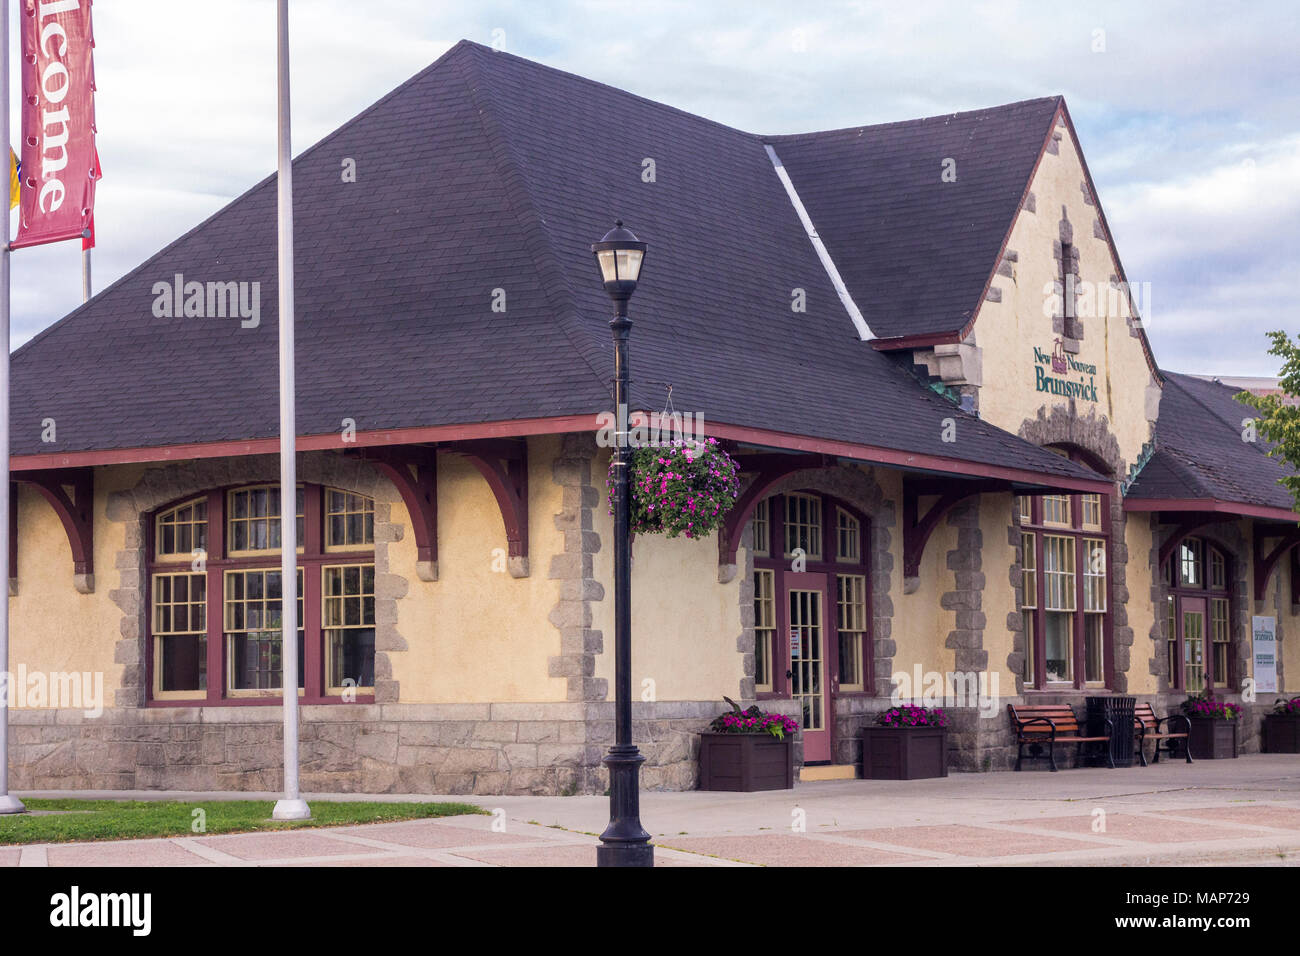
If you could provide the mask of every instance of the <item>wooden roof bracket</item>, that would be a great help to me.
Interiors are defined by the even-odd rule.
[[[919,515],[919,500],[921,493],[913,483],[905,481],[903,491],[903,536],[904,570],[903,593],[908,595],[917,591],[920,583],[919,566],[929,539],[941,520],[961,501],[988,490],[979,484],[973,487],[942,491],[923,517]]]
[[[1265,598],[1268,583],[1273,571],[1280,559],[1300,543],[1300,529],[1292,529],[1282,534],[1280,541],[1266,556],[1263,551],[1263,536],[1256,527],[1254,537],[1253,555],[1254,559],[1254,600],[1261,603]]]
[[[421,581],[431,582],[438,580],[437,523],[438,508],[437,486],[436,448],[431,446],[388,446],[363,449],[358,453],[396,487],[410,515],[417,551],[416,575]]]
[[[56,512],[68,538],[73,560],[73,580],[75,589],[82,594],[93,593],[95,586],[93,560],[93,471],[91,467],[26,471],[14,473],[14,481],[28,484],[41,494]],[[15,510],[12,504],[16,499],[11,496],[10,535],[11,580],[10,585],[11,593],[16,589],[15,573],[17,550]]]
[[[507,570],[513,578],[529,577],[528,500],[528,460],[526,439],[488,439],[462,442],[441,446],[444,450],[461,455],[477,468],[487,481],[495,497],[500,510],[507,538]]]
[[[743,457],[740,461],[741,472],[757,473],[755,478],[737,500],[721,526],[718,533],[719,553],[718,582],[724,585],[734,579],[737,571],[736,558],[741,536],[757,505],[781,479],[797,471],[833,467],[835,462],[835,457],[819,454],[794,454],[766,453]]]

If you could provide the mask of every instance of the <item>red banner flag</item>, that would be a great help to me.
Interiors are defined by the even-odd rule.
[[[22,154],[19,227],[13,248],[83,237],[92,219],[97,168],[94,107],[93,41],[90,0],[23,0],[21,5],[22,85]]]

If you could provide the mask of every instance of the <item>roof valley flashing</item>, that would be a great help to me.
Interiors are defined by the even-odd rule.
[[[765,149],[782,184],[835,290],[853,322],[862,341],[871,340],[874,336],[846,286],[829,252],[820,237],[790,177],[773,147],[765,143]]]

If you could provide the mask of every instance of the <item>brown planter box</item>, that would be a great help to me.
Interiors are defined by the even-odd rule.
[[[862,775],[864,779],[886,779],[905,780],[948,776],[948,751],[946,741],[946,727],[891,727],[869,726],[862,729]]]
[[[793,789],[794,784],[792,735],[779,739],[769,734],[738,734],[702,732],[698,762],[700,790],[749,792],[767,790]]]
[[[1237,730],[1239,719],[1229,720],[1189,717],[1190,731],[1188,742],[1191,755],[1194,759],[1223,759],[1234,758],[1238,756]]]
[[[1263,722],[1263,751],[1269,753],[1300,753],[1300,715],[1265,714]]]

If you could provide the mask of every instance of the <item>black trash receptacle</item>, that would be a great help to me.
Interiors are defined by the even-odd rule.
[[[1086,697],[1086,717],[1089,736],[1099,736],[1107,733],[1105,719],[1109,718],[1111,722],[1109,750],[1111,759],[1116,767],[1131,767],[1135,758],[1134,743],[1134,719],[1136,698],[1119,696]]]

